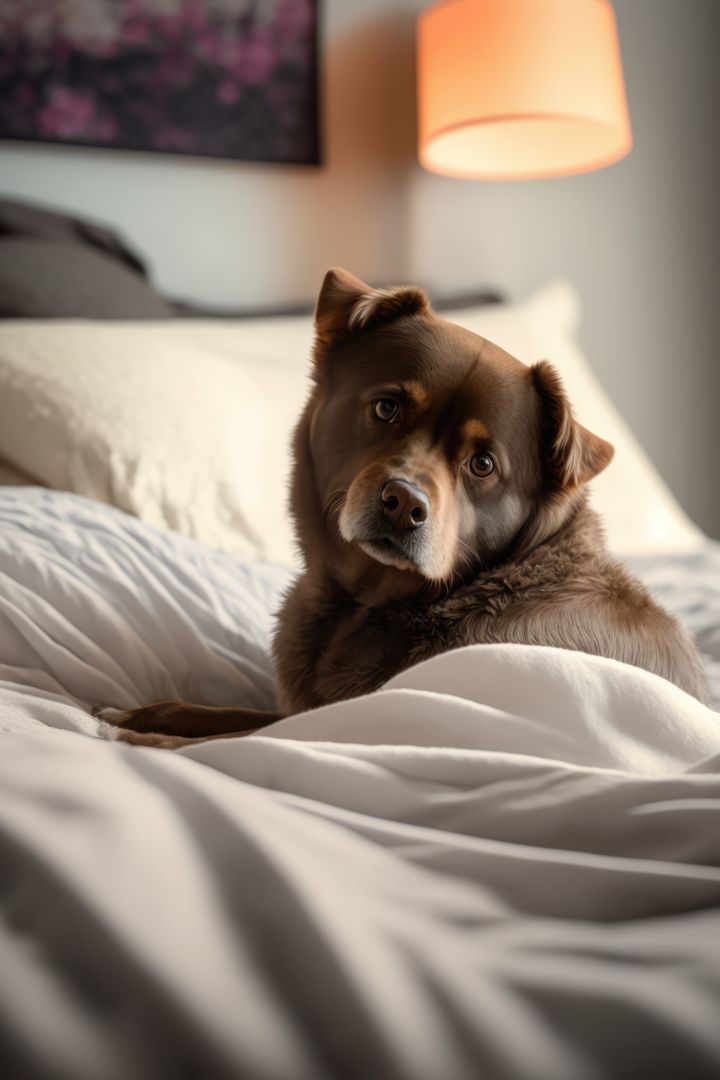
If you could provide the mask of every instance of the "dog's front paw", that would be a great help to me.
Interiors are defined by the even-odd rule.
[[[108,741],[127,743],[132,745],[168,749],[175,749],[192,742],[193,740],[152,731],[138,731],[133,728],[133,723],[140,725],[146,718],[146,710],[122,710],[112,707],[96,706],[91,709],[91,713],[99,722],[99,735]]]
[[[92,707],[90,711],[92,716],[102,722],[114,725],[123,725],[132,714],[132,710],[121,710],[113,707],[101,706],[97,705]]]
[[[124,710],[112,707],[96,706],[91,709],[92,715],[105,724],[109,724],[119,728],[128,728],[140,732],[163,731],[163,722],[168,714],[168,702]]]
[[[90,711],[104,725],[111,725],[126,733],[130,731],[142,734],[177,734],[172,731],[178,717],[188,708],[182,703],[171,701],[162,701],[148,705],[126,710],[109,707],[96,706]],[[113,737],[119,739],[118,734]]]
[[[122,729],[120,726],[127,718],[129,712],[115,708],[96,705],[92,707],[90,711],[92,716],[98,721],[98,734],[107,741],[118,741]]]
[[[124,733],[122,726],[132,714],[130,710],[121,710],[117,708],[96,705],[90,709],[91,714],[98,722],[98,734],[108,741],[127,741],[122,738]]]

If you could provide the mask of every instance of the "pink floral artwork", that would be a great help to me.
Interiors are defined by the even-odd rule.
[[[57,142],[262,161],[318,163],[317,0],[0,0],[0,138]]]

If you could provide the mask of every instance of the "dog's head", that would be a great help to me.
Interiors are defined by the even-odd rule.
[[[413,287],[374,290],[343,270],[328,271],[317,303],[313,393],[297,432],[293,508],[303,546],[355,577],[374,566],[423,581],[446,582],[468,567],[491,565],[509,552],[529,549],[556,531],[569,516],[587,482],[611,461],[612,446],[576,423],[558,377],[546,360],[529,368],[490,342],[433,314],[424,291]]]

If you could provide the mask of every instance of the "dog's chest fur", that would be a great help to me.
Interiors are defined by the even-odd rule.
[[[460,646],[501,642],[557,646],[613,658],[657,672],[702,699],[705,693],[704,680],[690,636],[662,609],[655,604],[645,589],[601,550],[596,514],[584,507],[564,530],[520,561],[478,574],[471,582],[446,595],[423,601],[423,596],[392,603],[362,605],[328,579],[307,574],[300,577],[288,595],[280,615],[274,648],[283,709],[294,712],[373,691],[399,672],[424,659]],[[657,649],[658,639],[667,642],[666,649]]]

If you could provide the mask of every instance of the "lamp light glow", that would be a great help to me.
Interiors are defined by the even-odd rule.
[[[631,150],[632,141],[614,12],[608,0],[443,0],[421,13],[418,28],[418,77],[419,159],[429,171],[464,178],[507,179],[555,177],[594,170],[618,161]]]

